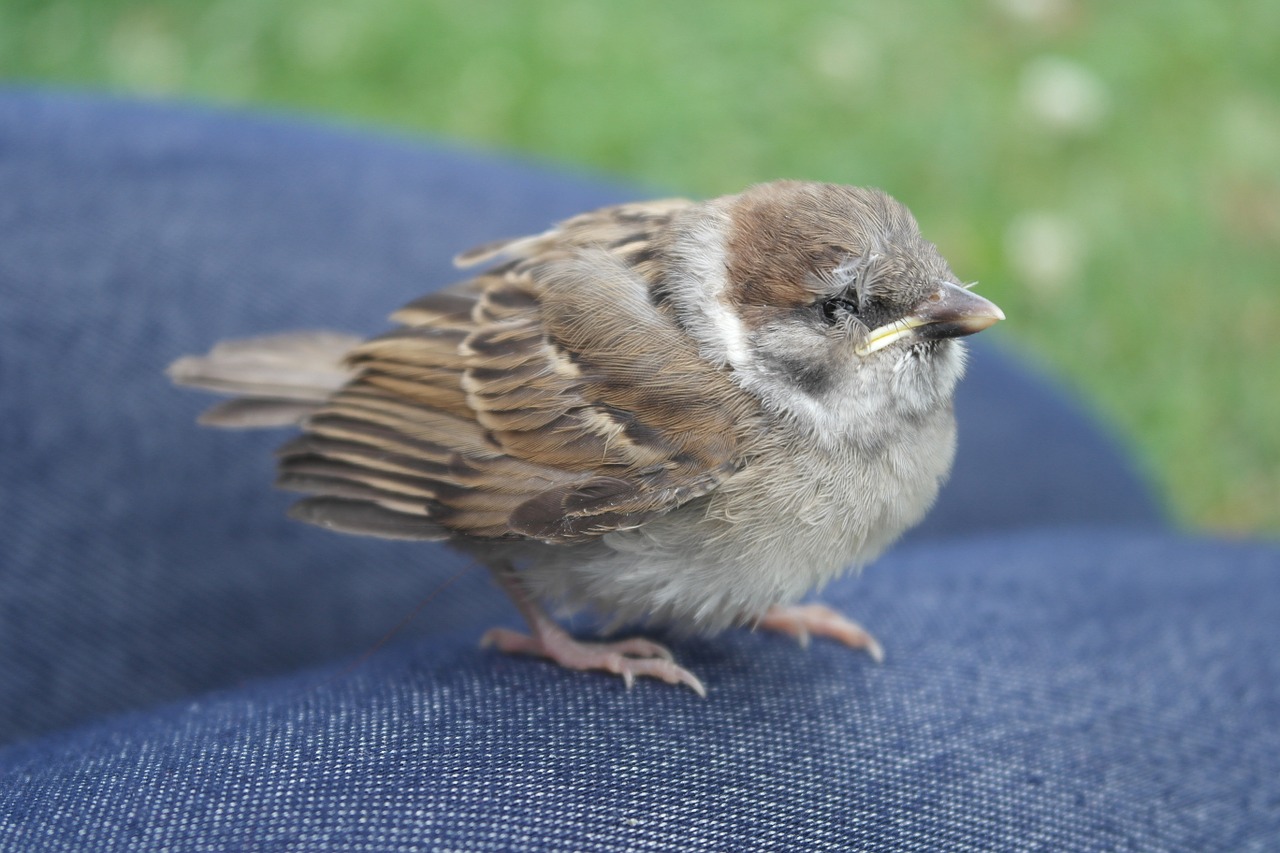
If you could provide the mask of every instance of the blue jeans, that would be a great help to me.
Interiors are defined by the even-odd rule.
[[[206,399],[167,386],[164,364],[221,338],[310,326],[376,333],[391,309],[453,279],[452,253],[495,236],[527,233],[584,208],[639,195],[634,189],[493,156],[256,116],[74,96],[0,91],[0,743],[0,849],[432,850],[1271,849],[1280,837],[1280,548],[1175,534],[1124,454],[1073,401],[991,343],[980,341],[956,405],[962,432],[956,472],[929,520],[864,575],[835,582],[821,597],[868,625],[887,646],[883,666],[822,640],[804,650],[784,638],[739,631],[711,639],[673,640],[679,658],[707,682],[709,699],[649,681],[627,692],[619,680],[477,649],[483,629],[520,620],[483,573],[439,547],[342,537],[286,521],[288,497],[271,491],[271,450],[285,435],[202,431],[193,421]],[[379,640],[423,599],[422,613],[385,643]]]

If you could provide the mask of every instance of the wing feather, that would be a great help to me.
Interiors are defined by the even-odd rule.
[[[574,542],[637,525],[712,490],[741,464],[737,436],[757,404],[707,361],[652,294],[664,230],[686,202],[675,200],[622,206],[576,217],[541,235],[489,244],[458,257],[465,265],[496,261],[498,265],[451,289],[415,300],[392,316],[402,326],[350,349],[345,363],[355,376],[304,423],[304,433],[280,452],[280,486],[315,495],[298,505],[295,516],[336,529],[399,538],[469,537]]]

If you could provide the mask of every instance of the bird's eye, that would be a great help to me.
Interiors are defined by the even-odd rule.
[[[841,297],[834,297],[820,303],[823,316],[828,323],[834,323],[843,314],[857,316],[859,308],[857,303],[847,298]]]

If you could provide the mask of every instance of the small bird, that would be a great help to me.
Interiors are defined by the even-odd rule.
[[[982,330],[1005,317],[997,306],[962,286],[904,206],[880,190],[778,180],[706,202],[673,199],[611,206],[571,218],[540,234],[486,244],[457,256],[459,267],[485,266],[470,279],[412,302],[391,316],[397,328],[368,340],[330,332],[300,332],[217,344],[206,356],[180,358],[168,369],[173,381],[235,396],[202,415],[202,424],[238,428],[299,425],[302,433],[279,450],[277,486],[309,495],[291,508],[291,516],[336,531],[387,538],[445,541],[485,563],[525,617],[529,634],[494,627],[481,641],[505,652],[541,656],[569,668],[657,678],[705,694],[705,686],[660,644],[642,637],[588,642],[571,637],[544,609],[589,610],[618,626],[640,622],[700,634],[746,625],[785,632],[806,643],[811,635],[830,637],[881,659],[881,647],[863,627],[821,604],[794,605],[814,588],[877,557],[929,509],[951,468],[956,440],[952,396],[965,365],[962,337]]]

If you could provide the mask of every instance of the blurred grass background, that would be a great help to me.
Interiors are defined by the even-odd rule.
[[[1201,0],[1117,3],[1046,0],[749,3],[730,0],[558,0],[506,3],[453,0],[0,0],[0,78],[285,109],[457,139],[623,176],[655,190],[712,196],[779,176],[881,186],[908,203],[962,279],[974,280],[1007,311],[1006,333],[1065,377],[1129,439],[1183,521],[1230,532],[1280,532],[1280,3]]]

